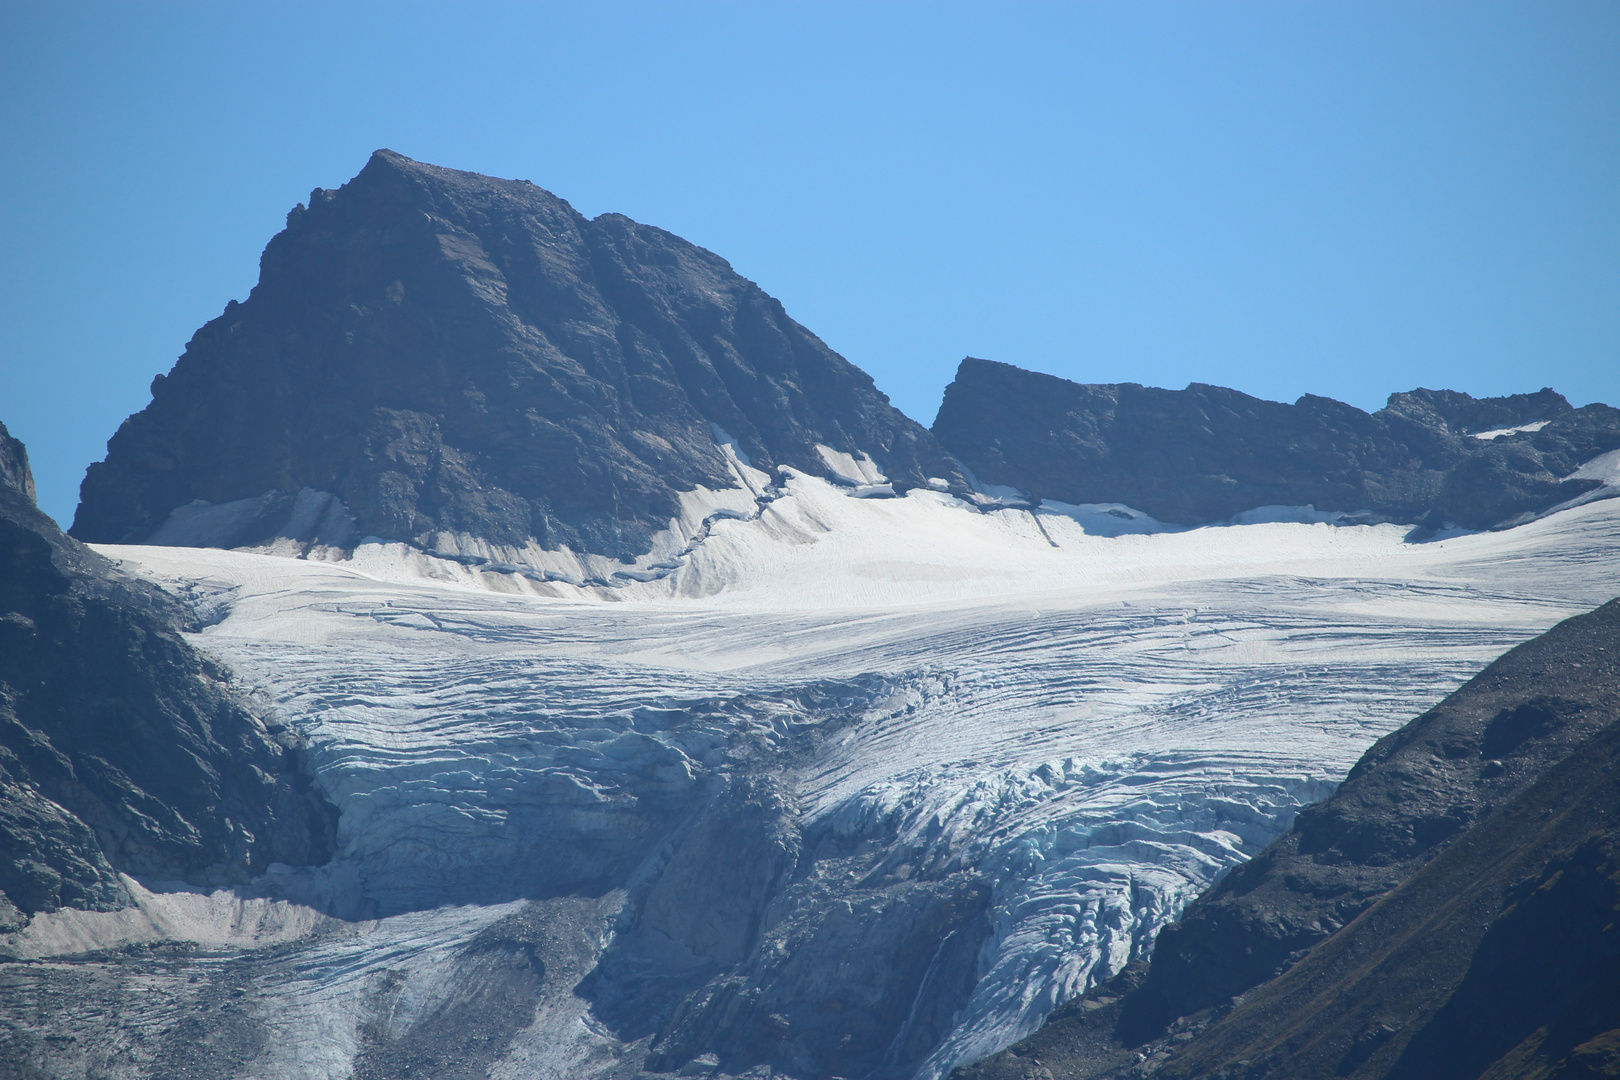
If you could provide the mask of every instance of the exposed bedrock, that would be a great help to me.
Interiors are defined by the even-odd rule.
[[[1620,1014],[1620,943],[1614,938],[1620,907],[1620,772],[1620,604],[1619,599],[1513,649],[1440,704],[1375,744],[1331,797],[1300,812],[1292,828],[1256,858],[1234,870],[1159,935],[1150,966],[1072,1004],[1027,1042],[960,1072],[968,1080],[1023,1077],[1035,1066],[1073,1077],[1141,1076],[1242,1078],[1588,1076],[1612,1067]]]
[[[1179,1080],[1215,1076],[1265,1080],[1355,1077],[1367,1080],[1469,1080],[1482,1076],[1612,1076],[1620,1062],[1620,821],[1620,722],[1610,724],[1543,773],[1530,788],[1448,846],[1338,934],[1319,945],[1282,976],[1254,991],[1228,1016],[1172,1055],[1158,1075]]]
[[[190,542],[230,547],[263,543],[290,532],[299,540],[343,547],[370,536],[433,548],[442,532],[520,549],[529,543],[623,557],[641,555],[680,512],[680,493],[739,486],[716,440],[729,437],[760,470],[786,464],[820,477],[837,475],[818,446],[874,462],[902,490],[938,477],[964,491],[954,465],[927,430],[897,412],[864,374],[787,316],[781,305],[711,252],[615,213],[589,219],[536,185],[429,166],[382,149],[348,185],[312,192],[262,254],[260,280],[250,296],[198,331],[171,372],[154,380],[151,405],[125,422],[87,474],[72,534],[90,542],[143,542],[183,506],[247,501]]]
[[[673,1072],[708,1054],[726,1074],[740,1074],[762,1065],[788,1076],[910,1076],[948,1032],[976,982],[978,952],[989,935],[987,883],[975,874],[960,872],[929,880],[863,882],[888,851],[879,844],[837,839],[826,827],[800,832],[790,802],[767,778],[739,782],[681,841],[635,911],[635,917],[580,988],[596,1015],[627,1043],[656,1034],[647,1070]]]
[[[336,812],[317,792],[299,744],[288,731],[268,727],[239,701],[222,666],[196,653],[180,634],[194,623],[190,612],[166,593],[123,574],[104,558],[66,536],[36,506],[24,447],[0,426],[0,922],[10,931],[34,914],[64,907],[109,911],[128,906],[130,898],[117,873],[202,884],[242,883],[275,862],[302,865],[325,863],[332,851]]]
[[[1597,481],[1569,478],[1586,461],[1620,447],[1620,410],[1596,403],[1576,410],[1554,390],[1479,400],[1455,391],[1418,390],[1391,395],[1385,408],[1371,414],[1327,398],[1307,394],[1292,405],[1258,399],[1234,390],[1196,383],[1177,391],[1126,384],[1082,384],[986,360],[966,358],[946,392],[932,433],[985,483],[1015,487],[1036,497],[1076,504],[1122,503],[1183,526],[1221,522],[1256,507],[1314,505],[1318,511],[1368,512],[1374,519],[1479,529],[1501,526],[1591,491]]]
[[[1332,797],[1301,812],[1292,830],[1189,907],[1178,924],[1161,933],[1145,986],[1127,1004],[1120,1034],[1139,1042],[1174,1019],[1225,1002],[1277,973],[1339,927],[1344,926],[1476,823],[1519,796],[1541,775],[1620,715],[1620,601],[1615,601],[1510,651],[1436,707],[1373,745]]]

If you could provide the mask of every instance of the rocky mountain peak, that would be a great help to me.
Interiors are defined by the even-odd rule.
[[[9,434],[4,425],[0,423],[0,488],[8,489],[27,500],[31,504],[37,503],[35,484],[24,444]]]
[[[1479,399],[1465,393],[1447,390],[1436,391],[1420,388],[1408,392],[1391,394],[1383,412],[1412,418],[1431,427],[1443,427],[1457,435],[1473,435],[1494,430],[1503,431],[1538,422],[1549,422],[1575,411],[1564,396],[1548,387],[1534,393]]]
[[[154,379],[152,403],[125,423],[86,477],[72,535],[92,541],[253,545],[281,537],[342,547],[372,536],[437,551],[471,538],[512,551],[531,545],[634,558],[681,514],[684,494],[743,486],[723,443],[767,475],[784,466],[839,480],[838,461],[868,459],[901,490],[935,478],[963,487],[953,463],[927,431],[895,410],[866,375],[789,317],[781,305],[711,252],[617,214],[590,219],[534,184],[430,166],[381,149],[355,178],[337,190],[315,190],[266,248],[253,293],[199,330],[170,374]]]

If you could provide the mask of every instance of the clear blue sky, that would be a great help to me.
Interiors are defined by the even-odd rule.
[[[790,313],[871,374],[905,412],[928,424],[960,357],[975,354],[1086,381],[1213,382],[1282,401],[1312,391],[1375,409],[1389,392],[1424,385],[1492,395],[1553,385],[1576,402],[1620,402],[1620,2],[1324,2],[549,4],[6,2],[0,16],[0,418],[30,446],[46,511],[68,521],[83,470],[199,326],[253,286],[260,250],[310,188],[341,185],[381,146],[433,163],[536,181],[589,214],[618,210],[715,250],[783,301]]]

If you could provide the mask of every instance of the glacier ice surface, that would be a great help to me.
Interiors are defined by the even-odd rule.
[[[339,856],[320,872],[280,868],[260,885],[280,951],[256,990],[272,1045],[251,1075],[344,1077],[385,987],[397,1027],[444,1005],[449,975],[485,928],[528,910],[568,931],[529,1026],[514,1036],[496,1076],[617,1076],[645,1046],[596,1019],[573,987],[638,917],[638,904],[669,863],[674,824],[748,777],[769,777],[797,831],[872,853],[865,885],[975,874],[988,888],[989,908],[974,981],[949,1029],[914,1070],[930,1080],[1033,1031],[1053,1007],[1143,955],[1186,902],[1289,826],[1298,807],[1324,796],[1372,741],[1439,699],[1505,649],[1620,592],[1620,501],[1590,502],[1507,531],[1406,545],[1403,528],[1269,509],[1222,528],[1168,529],[1125,506],[976,509],[939,490],[894,498],[851,498],[881,481],[868,464],[825,454],[850,488],[785,470],[780,489],[731,516],[706,517],[702,538],[654,574],[579,585],[467,571],[380,545],[304,559],[199,548],[103,547],[105,554],[189,597],[209,614],[195,643],[225,661],[265,708],[308,738],[320,785],[341,810]],[[230,943],[207,919],[243,922],[241,904],[157,895],[147,908],[190,912],[116,933]],[[18,934],[12,949],[71,953],[96,935],[67,916]],[[740,475],[755,473],[721,430]],[[769,919],[750,948],[771,948]]]

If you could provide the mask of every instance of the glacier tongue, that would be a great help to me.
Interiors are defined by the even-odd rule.
[[[1371,741],[1437,700],[1506,648],[1620,591],[1620,501],[1594,502],[1512,530],[1409,546],[1398,527],[1275,523],[1112,537],[1087,534],[1084,515],[1008,509],[980,514],[935,491],[869,500],[797,475],[756,520],[720,521],[667,577],[547,599],[412,580],[410,571],[210,550],[120,547],[101,550],[197,599],[214,622],[195,639],[310,741],[320,784],[342,811],[339,858],[321,874],[277,870],[262,889],[335,915],[304,944],[258,952],[261,1048],[240,1075],[336,1077],[383,1067],[467,1010],[445,972],[508,994],[494,1076],[629,1076],[638,1068],[736,1075],[937,1077],[1034,1029],[1055,1005],[1147,953],[1156,932],[1213,879],[1285,830],[1299,807],[1325,795]]]

